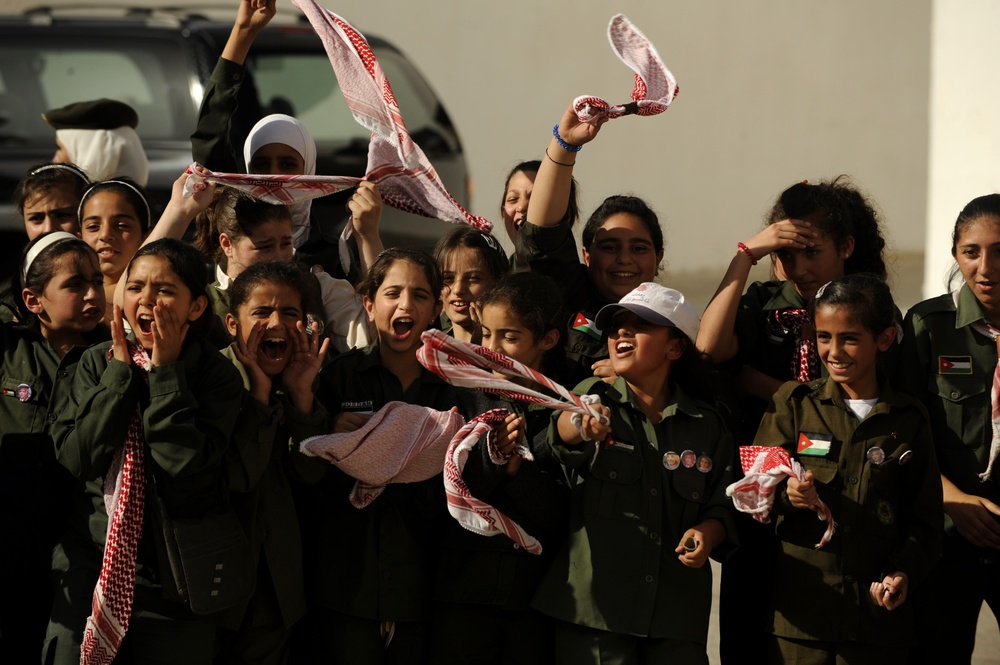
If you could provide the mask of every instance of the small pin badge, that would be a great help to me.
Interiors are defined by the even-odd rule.
[[[692,450],[688,449],[689,450],[684,450],[681,454],[681,464],[686,468],[692,468],[695,466],[697,458],[696,454]]]
[[[885,459],[885,455],[883,449],[877,446],[873,446],[867,450],[866,456],[868,461],[875,466],[881,465]]]
[[[668,451],[663,456],[663,466],[668,470],[676,470],[680,464],[680,455],[674,451]]]
[[[704,454],[697,458],[697,470],[702,473],[709,473],[712,469],[713,464],[711,459],[708,455]]]
[[[16,387],[16,395],[19,401],[23,403],[27,402],[31,399],[32,395],[32,390],[30,386],[22,383]]]
[[[899,459],[899,464],[904,465],[911,461],[913,454],[913,450],[908,450],[903,452]]]

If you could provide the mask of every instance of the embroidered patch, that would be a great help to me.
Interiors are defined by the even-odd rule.
[[[972,375],[971,356],[942,356],[938,356],[938,375]]]
[[[603,336],[598,330],[593,320],[586,317],[582,312],[578,312],[575,316],[572,323],[572,329],[583,333],[595,339],[600,340]]]
[[[343,412],[370,413],[374,413],[373,404],[373,400],[367,400],[365,401],[352,401],[342,402],[340,410]]]
[[[876,513],[878,518],[881,523],[888,526],[894,523],[894,513],[892,507],[887,501],[882,500],[877,503]]]
[[[832,437],[828,434],[808,432],[800,432],[797,444],[797,451],[799,455],[814,456],[825,456],[831,453],[832,445]]]

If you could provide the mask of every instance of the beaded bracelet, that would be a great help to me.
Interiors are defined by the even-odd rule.
[[[750,259],[753,265],[757,265],[758,261],[756,257],[746,244],[742,242],[738,242],[737,245],[739,250],[745,253]]]
[[[568,163],[560,162],[555,160],[549,155],[547,151],[547,146],[545,150],[545,155],[549,160],[555,164],[566,167],[572,167],[576,164],[572,163]]]
[[[559,126],[557,122],[552,131],[553,135],[561,147],[566,151],[575,153],[582,150],[583,145],[573,145],[568,143],[563,140],[558,131]]]

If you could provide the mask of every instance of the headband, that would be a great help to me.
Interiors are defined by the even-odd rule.
[[[48,170],[61,170],[69,172],[79,177],[87,185],[91,184],[89,179],[79,168],[72,165],[61,163],[55,163],[53,164],[47,164],[30,171],[29,176],[34,176]]]
[[[115,184],[124,186],[130,189],[137,194],[144,204],[147,218],[146,231],[148,232],[153,226],[150,207],[147,198],[137,186],[127,181],[121,180],[107,180],[93,183],[84,194],[78,207],[78,219],[82,224],[83,215],[82,211],[85,203],[91,194],[92,191],[103,185]]]
[[[21,275],[22,286],[31,265],[43,251],[52,245],[61,241],[68,240],[79,240],[81,239],[77,236],[64,231],[56,231],[48,234],[40,238],[36,243],[27,253],[25,257]]]

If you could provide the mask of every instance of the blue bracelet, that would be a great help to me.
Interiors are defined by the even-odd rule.
[[[583,145],[573,145],[568,143],[563,140],[558,131],[559,126],[557,122],[552,131],[553,135],[561,147],[568,152],[576,153],[582,150]]]

